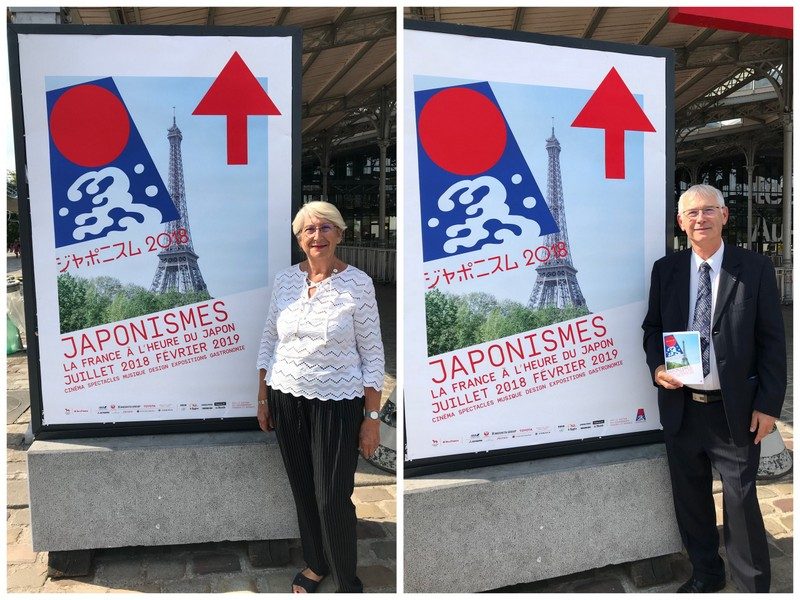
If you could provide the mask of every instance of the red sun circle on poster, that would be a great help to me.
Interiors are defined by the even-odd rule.
[[[483,94],[467,88],[456,87],[440,91],[430,98],[422,109],[419,119],[419,135],[422,146],[433,162],[443,169],[456,174],[466,176],[477,175],[493,167],[501,157],[506,147],[507,136],[505,120],[497,106]]]
[[[50,116],[50,131],[54,144],[65,158],[78,165],[85,167],[96,167],[107,164],[116,159],[122,152],[128,141],[130,133],[130,124],[126,108],[120,99],[107,89],[93,84],[83,84],[68,90],[61,95],[55,103]]]

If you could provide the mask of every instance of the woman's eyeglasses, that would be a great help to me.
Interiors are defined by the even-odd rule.
[[[308,226],[302,229],[302,233],[307,237],[312,237],[318,230],[321,235],[327,235],[334,231],[337,228],[333,225],[329,224],[324,224],[319,226]]]

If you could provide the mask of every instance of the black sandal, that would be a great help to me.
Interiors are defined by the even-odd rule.
[[[292,583],[292,593],[294,593],[293,587],[296,586],[300,587],[306,591],[306,593],[314,593],[321,582],[325,577],[317,581],[310,578],[304,575],[302,571],[299,571],[296,575]]]

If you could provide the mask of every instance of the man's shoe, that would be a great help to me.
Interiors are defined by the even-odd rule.
[[[726,583],[724,578],[712,583],[702,581],[692,577],[677,589],[677,593],[712,593],[720,591],[725,587]]]

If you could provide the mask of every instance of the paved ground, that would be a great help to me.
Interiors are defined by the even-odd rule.
[[[247,542],[228,542],[160,547],[142,547],[99,550],[95,553],[91,575],[80,578],[54,579],[47,576],[47,553],[32,551],[27,481],[25,433],[30,421],[30,410],[17,411],[11,402],[25,397],[28,389],[28,362],[24,352],[7,357],[8,416],[7,427],[7,589],[13,592],[288,592],[293,575],[304,566],[297,539],[290,542],[290,565],[279,568],[254,568],[249,561]],[[376,469],[361,459],[356,479],[357,487],[353,496],[358,518],[359,575],[367,592],[393,592],[396,588],[396,489],[394,477]],[[386,397],[394,386],[396,368],[394,287],[379,286],[378,292],[387,357]],[[19,261],[12,256],[7,261],[7,269],[10,274],[19,269]],[[332,581],[327,580],[319,587],[320,592],[335,592]]]
[[[532,592],[539,593],[562,592],[605,592],[609,593],[638,592],[673,592],[691,576],[691,566],[684,552],[666,558],[673,576],[655,585],[637,586],[638,571],[643,565],[616,565],[545,581],[506,587],[494,591],[503,592]],[[772,573],[772,592],[792,593],[793,561],[793,471],[778,479],[758,482],[757,489],[769,541]],[[786,329],[789,365],[789,378],[786,398],[778,427],[787,448],[793,451],[793,323],[792,306],[782,309]],[[721,533],[722,515],[721,484],[717,481],[714,487],[718,521]],[[729,581],[724,591],[734,593],[739,590]],[[724,547],[720,551],[725,558]]]

